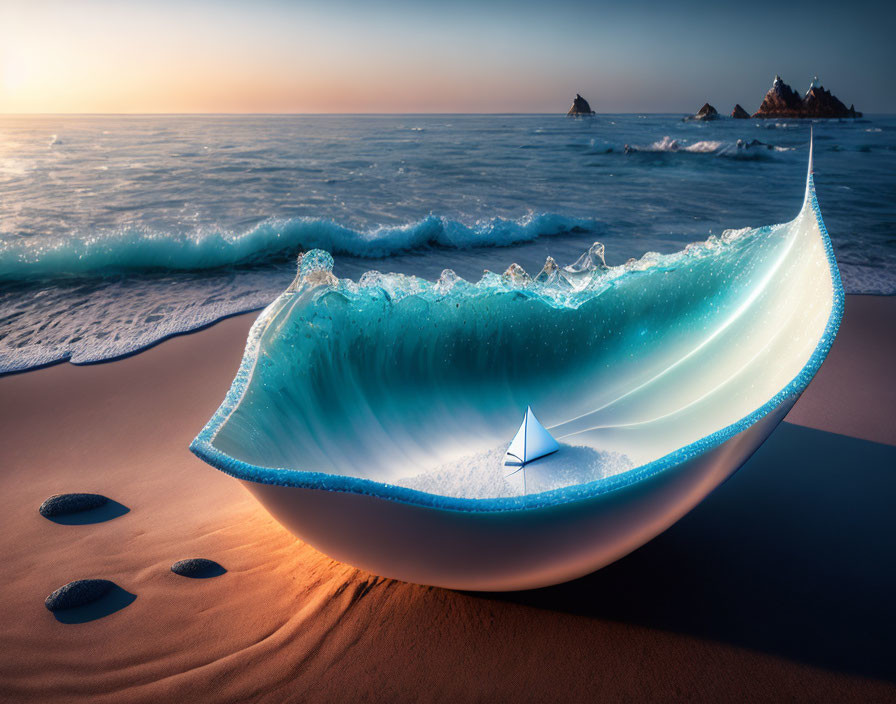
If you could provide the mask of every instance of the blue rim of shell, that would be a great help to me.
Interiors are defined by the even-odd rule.
[[[651,462],[619,474],[585,483],[523,496],[472,499],[439,495],[364,478],[287,468],[259,467],[234,458],[214,447],[213,441],[218,431],[241,400],[248,386],[256,359],[260,336],[251,336],[239,369],[222,404],[190,445],[190,450],[201,459],[223,472],[241,480],[279,486],[353,493],[424,507],[463,512],[491,512],[514,511],[544,508],[593,498],[630,486],[692,459],[720,445],[753,425],[789,398],[798,396],[807,386],[825,359],[839,328],[845,302],[845,294],[831,241],[822,218],[815,191],[810,145],[810,162],[806,193],[821,233],[834,287],[832,309],[824,331],[808,361],[796,376],[766,403],[740,420]]]

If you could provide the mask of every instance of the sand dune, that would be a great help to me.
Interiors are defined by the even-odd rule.
[[[386,580],[334,562],[288,535],[235,481],[198,461],[186,446],[218,405],[236,369],[252,316],[239,316],[121,361],[83,368],[66,364],[0,379],[0,499],[4,503],[0,525],[4,578],[0,583],[0,701],[210,702],[495,700],[643,700],[647,699],[868,701],[896,697],[896,669],[889,629],[896,614],[888,596],[896,589],[896,572],[874,536],[892,536],[896,523],[886,503],[896,485],[896,391],[892,361],[896,356],[896,298],[849,297],[842,331],[820,373],[782,427],[741,472],[671,530],[624,560],[574,583],[528,593],[497,595],[459,593]],[[44,606],[44,597],[68,581],[92,577],[109,579],[137,597],[131,604],[104,618],[80,624],[60,624]],[[54,524],[36,511],[45,498],[60,492],[96,492],[131,509],[106,522],[81,525]],[[212,579],[186,579],[170,572],[172,562],[193,556],[217,560],[228,572]]]

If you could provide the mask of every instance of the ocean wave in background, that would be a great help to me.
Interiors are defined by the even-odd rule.
[[[788,221],[802,202],[809,123],[719,119],[709,123],[681,122],[681,115],[615,115],[572,121],[556,115],[492,116],[66,116],[0,117],[0,374],[68,360],[81,365],[120,357],[233,314],[263,307],[292,282],[298,252],[318,247],[335,253],[337,275],[359,281],[370,269],[436,280],[444,268],[475,282],[484,270],[503,271],[513,262],[537,272],[549,255],[561,264],[573,262],[595,239],[605,242],[607,263],[613,267],[651,251],[668,254],[725,229]],[[870,121],[815,121],[817,192],[848,292],[896,294],[896,117],[874,115]]]
[[[625,150],[629,152],[651,152],[697,154],[706,154],[715,156],[746,159],[768,157],[781,152],[793,151],[795,147],[779,146],[766,143],[756,139],[749,141],[741,139],[732,142],[719,140],[701,140],[690,143],[682,142],[667,135],[660,139],[646,146],[626,145]]]
[[[174,272],[135,272],[125,276],[71,277],[55,280],[52,285],[30,281],[8,282],[0,291],[0,375],[35,368],[67,360],[75,364],[91,364],[134,354],[172,336],[198,329],[232,315],[264,308],[292,282],[296,269],[292,252],[287,260],[271,264],[208,270],[184,276]],[[482,257],[474,251],[444,250],[435,253],[415,252],[377,262],[382,269],[436,280],[444,269],[458,269],[469,281],[476,281]],[[850,256],[850,263],[839,263],[843,280],[848,289],[882,294],[893,293],[893,277],[881,276],[881,268],[857,251]],[[509,263],[524,262],[520,269],[536,270],[546,249],[533,240],[530,247],[494,255],[487,261],[502,271]],[[584,259],[593,259],[594,248],[582,255],[580,236],[557,237],[562,246],[549,249],[559,256],[559,262],[573,268]],[[361,282],[381,279],[379,272],[370,270],[371,259],[343,258],[338,262],[341,275]],[[631,257],[624,266],[632,269],[653,264],[659,255],[641,250],[641,258]],[[607,254],[617,261],[626,261],[611,250]],[[604,247],[599,246],[599,260],[604,264]]]
[[[505,247],[547,236],[600,231],[598,221],[551,214],[530,214],[515,220],[498,217],[470,224],[432,215],[413,223],[358,230],[325,219],[305,218],[266,221],[243,233],[234,235],[217,232],[182,235],[136,231],[120,231],[85,237],[76,235],[51,241],[38,237],[19,238],[0,241],[0,280],[14,281],[68,275],[103,274],[139,271],[194,271],[231,266],[243,266],[294,258],[298,252],[308,249],[323,249],[335,254],[366,258],[383,258],[400,253],[433,247],[464,249],[479,247]]]
[[[665,135],[656,141],[646,144],[621,144],[595,139],[590,142],[590,152],[597,154],[611,154],[632,155],[641,154],[698,155],[745,160],[774,159],[783,153],[795,151],[796,147],[775,145],[757,139],[715,140],[696,140]]]

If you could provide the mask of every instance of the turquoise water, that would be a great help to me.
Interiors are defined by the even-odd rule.
[[[333,276],[333,258],[319,249],[303,255],[296,280],[255,320],[240,368],[224,401],[190,448],[215,467],[244,479],[278,485],[335,489],[476,511],[469,501],[537,494],[561,500],[570,486],[575,493],[605,490],[609,481],[637,481],[631,467],[652,473],[737,435],[781,404],[786,411],[817,370],[832,343],[842,315],[844,294],[809,176],[804,205],[795,220],[781,225],[727,231],[670,255],[649,254],[616,267],[605,266],[599,244],[571,267],[547,266],[533,278],[516,265],[471,284],[446,270],[435,283],[408,275],[367,273],[358,282]],[[522,482],[507,482],[503,458],[521,410],[533,404],[560,445],[558,454],[539,460]],[[513,500],[483,510],[537,505]]]
[[[357,279],[369,270],[414,274],[433,281],[448,267],[466,279],[477,280],[485,269],[503,272],[512,261],[536,273],[549,255],[562,265],[575,261],[595,240],[605,243],[607,263],[618,264],[647,251],[670,252],[724,229],[783,222],[793,218],[802,201],[809,126],[806,122],[740,121],[682,122],[679,116],[612,115],[577,121],[554,115],[498,116],[253,116],[1,117],[0,128],[0,371],[20,370],[65,359],[84,364],[132,353],[158,340],[270,302],[293,280],[297,252],[317,246],[334,253],[336,275]],[[848,292],[896,293],[896,117],[872,116],[862,121],[816,123],[816,185]]]

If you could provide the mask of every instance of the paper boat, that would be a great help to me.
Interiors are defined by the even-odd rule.
[[[296,282],[261,314],[250,332],[243,362],[222,405],[190,447],[200,458],[240,480],[272,515],[298,537],[334,558],[380,575],[418,583],[473,590],[508,590],[543,586],[579,577],[626,555],[673,524],[741,466],[785,416],[824,360],[839,326],[845,296],[816,198],[810,165],[802,210],[787,224],[728,232],[670,255],[649,254],[622,267],[604,267],[598,246],[573,268],[550,265],[532,280],[518,267],[471,284],[447,272],[436,284],[407,276],[368,274],[358,283],[334,278],[330,256],[316,251],[304,256]],[[505,444],[515,431],[518,410],[530,403],[552,422],[550,430],[564,450],[531,465],[534,470],[568,455],[566,445],[594,452],[614,451],[630,458],[633,469],[548,491],[470,499],[397,485],[401,477]]]
[[[560,449],[557,442],[536,418],[530,407],[527,407],[522,424],[507,450],[504,463],[510,470],[505,473],[505,478],[519,486],[519,493],[526,494],[525,466],[529,463],[556,452]]]
[[[530,407],[528,407],[522,423],[516,435],[512,441],[506,453],[504,464],[510,466],[523,467],[528,463],[553,453],[559,449],[559,445],[550,434],[542,425],[535,416]]]

